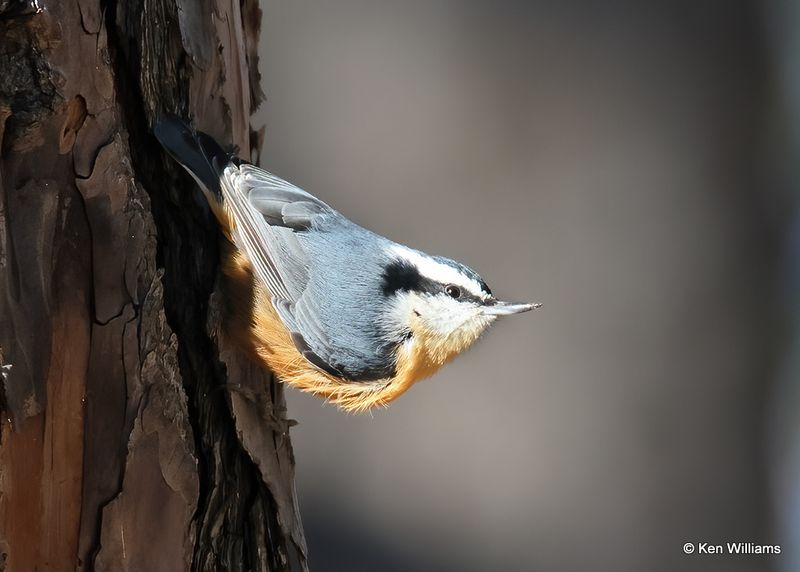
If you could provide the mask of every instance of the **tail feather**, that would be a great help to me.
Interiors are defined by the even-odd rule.
[[[213,138],[203,132],[195,131],[186,123],[174,115],[165,115],[157,120],[154,130],[154,134],[166,151],[192,175],[195,180],[219,202],[222,202],[222,193],[220,183],[220,176],[225,167],[231,162],[231,155],[223,150]]]

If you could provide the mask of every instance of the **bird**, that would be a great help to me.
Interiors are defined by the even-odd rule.
[[[503,302],[495,297],[485,281],[473,269],[446,257],[430,255],[393,241],[356,224],[317,197],[223,149],[212,137],[174,115],[164,115],[157,120],[152,131],[162,146],[197,182],[225,238],[221,265],[228,287],[231,326],[226,327],[254,358],[289,386],[317,395],[348,412],[361,412],[388,405],[416,382],[428,377],[472,345],[496,319],[538,308],[541,304]]]

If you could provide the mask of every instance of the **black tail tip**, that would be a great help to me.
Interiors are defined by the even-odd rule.
[[[158,117],[153,129],[153,133],[161,145],[175,158],[178,151],[187,147],[197,147],[195,132],[188,123],[176,116],[169,114],[165,114]]]
[[[212,137],[200,131],[195,131],[189,123],[173,115],[165,114],[158,117],[152,132],[168,154],[189,172],[203,186],[219,200],[221,196],[220,177],[230,160],[229,154],[224,151]]]
[[[190,126],[191,122],[183,119],[176,115],[170,113],[162,112],[156,118],[154,128],[154,132],[163,132],[168,129],[192,131]]]

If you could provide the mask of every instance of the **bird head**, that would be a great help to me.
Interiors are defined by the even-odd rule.
[[[412,343],[421,344],[429,358],[436,366],[445,363],[466,349],[499,317],[525,312],[541,306],[537,304],[503,302],[495,298],[486,283],[475,271],[460,263],[443,257],[431,256],[403,247],[393,249],[391,260],[385,268],[383,278],[383,293],[389,300],[387,321],[396,335]]]

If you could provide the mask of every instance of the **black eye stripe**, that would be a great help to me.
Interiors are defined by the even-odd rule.
[[[484,298],[480,295],[475,295],[469,290],[454,284],[448,284],[442,288],[439,292],[448,296],[461,302],[470,302],[478,304],[484,304]],[[448,291],[452,288],[458,289],[458,295],[454,296],[454,292]]]
[[[413,264],[403,261],[395,261],[388,265],[384,271],[382,288],[383,294],[388,296],[399,291],[412,291],[422,293],[434,293],[440,290],[440,286],[428,278],[420,274],[418,270]]]
[[[483,297],[472,293],[471,289],[455,284],[443,284],[421,274],[413,264],[403,260],[396,260],[387,265],[384,270],[381,288],[384,295],[389,296],[402,291],[433,295],[445,295],[461,301],[468,301],[478,303],[483,303]],[[458,289],[458,295],[454,296],[447,290],[451,288]],[[480,282],[482,292],[488,293],[484,283]]]

